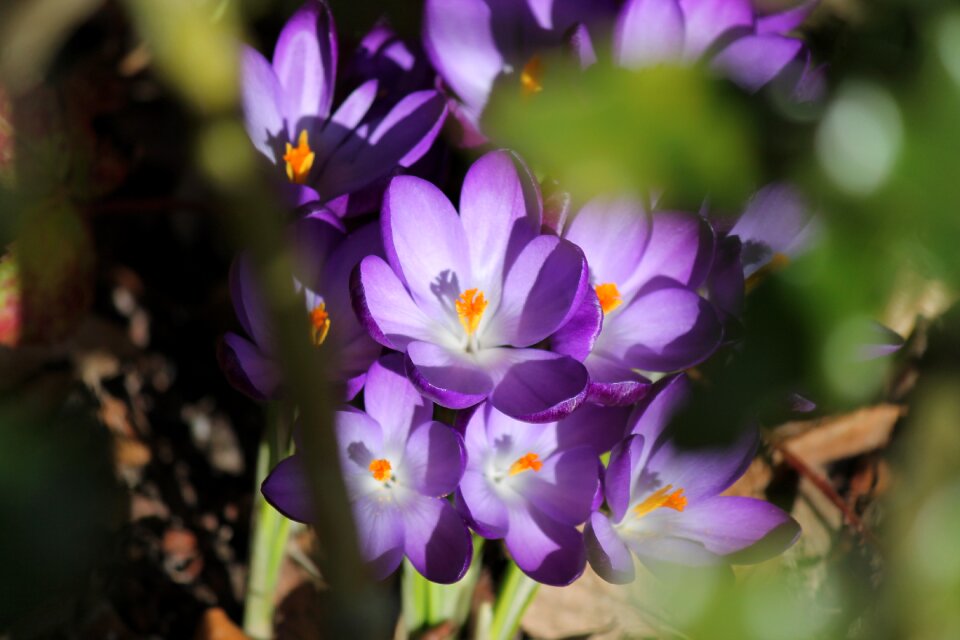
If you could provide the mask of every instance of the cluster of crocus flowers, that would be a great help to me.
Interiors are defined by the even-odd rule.
[[[765,502],[719,496],[747,467],[757,443],[752,435],[721,451],[685,451],[673,445],[668,421],[686,391],[682,371],[708,359],[724,341],[724,329],[755,263],[746,248],[762,241],[770,256],[779,252],[783,234],[769,233],[761,218],[783,192],[764,192],[733,228],[720,230],[701,214],[656,209],[648,200],[628,195],[590,200],[570,216],[547,214],[533,170],[509,150],[488,151],[468,167],[455,205],[427,172],[415,176],[407,169],[433,144],[447,98],[422,85],[426,62],[382,24],[366,36],[350,76],[354,89],[331,116],[337,50],[330,10],[319,0],[308,0],[283,29],[271,64],[250,48],[244,54],[244,107],[251,141],[273,164],[301,204],[289,241],[298,270],[290,282],[304,301],[304,348],[330,349],[339,355],[331,382],[343,385],[346,404],[334,415],[340,462],[363,556],[378,579],[395,571],[405,556],[424,577],[443,584],[460,580],[470,564],[473,533],[502,543],[519,568],[538,582],[565,586],[578,578],[589,562],[603,578],[620,583],[633,577],[632,551],[642,562],[696,564],[752,560],[781,551],[798,533],[788,514]],[[425,46],[435,67],[465,101],[458,108],[476,123],[493,79],[508,65],[531,96],[542,89],[541,48],[573,43],[586,62],[592,31],[616,25],[618,57],[639,10],[653,23],[681,11],[688,57],[716,49],[704,33],[707,9],[743,28],[723,2],[627,2],[618,16],[613,3],[516,1],[447,3],[428,0]],[[231,295],[245,335],[227,334],[220,350],[221,364],[232,384],[258,400],[282,397],[284,386],[260,292],[246,257],[239,257],[231,274]],[[314,513],[302,452],[276,466],[261,487],[267,500],[291,519],[311,523]],[[518,49],[502,52],[470,80],[466,51],[510,40]],[[366,207],[367,218],[345,217],[336,199],[358,195]],[[750,28],[765,41],[770,25],[750,13]],[[451,425],[434,420],[435,406],[458,412]],[[460,34],[461,56],[449,52],[458,25],[468,25]],[[523,36],[506,39],[480,34],[483,29]],[[782,225],[798,223],[790,209]]]
[[[506,83],[527,95],[542,92],[545,82],[542,56],[557,51],[568,52],[583,68],[593,65],[598,57],[596,46],[611,40],[610,56],[619,67],[638,69],[664,63],[691,64],[702,62],[749,91],[757,91],[781,76],[790,81],[792,98],[805,101],[817,97],[823,82],[821,68],[813,68],[802,40],[792,36],[817,2],[806,0],[777,13],[761,14],[750,0],[627,0],[620,5],[604,0],[514,0],[503,2],[487,0],[426,0],[424,15],[424,45],[432,63],[455,96],[451,112],[465,129],[461,143],[469,147],[486,141],[481,116],[496,86]]]

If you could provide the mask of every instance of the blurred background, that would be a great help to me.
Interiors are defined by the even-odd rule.
[[[523,621],[523,632],[533,638],[960,638],[960,165],[960,6],[946,0],[822,0],[802,30],[817,63],[828,65],[824,99],[798,108],[775,86],[749,97],[696,71],[673,69],[633,75],[601,66],[586,74],[558,66],[536,102],[498,95],[488,115],[495,145],[518,149],[537,170],[566,186],[577,201],[610,189],[663,187],[665,205],[700,211],[706,193],[711,216],[737,215],[757,188],[778,180],[797,184],[818,219],[817,241],[805,253],[763,279],[749,294],[739,342],[697,370],[696,400],[681,418],[692,444],[724,438],[749,416],[762,415],[766,447],[733,492],[767,498],[793,513],[805,530],[800,542],[781,558],[738,571],[736,584],[724,573],[675,576],[663,584],[646,575],[630,587],[611,587],[589,572],[570,588],[542,588]],[[239,638],[246,588],[256,457],[265,409],[229,387],[215,362],[217,338],[236,326],[226,283],[230,259],[264,228],[277,237],[284,218],[270,198],[248,151],[236,151],[238,42],[268,50],[296,0],[8,0],[0,6],[0,558],[0,638]],[[279,638],[335,637],[324,613],[325,584],[310,560],[317,542],[309,531],[295,528],[277,591]],[[367,30],[382,17],[411,42],[419,39],[421,2],[331,0],[342,51],[352,51]],[[474,153],[453,149],[440,185],[454,195]],[[864,348],[889,342],[878,321],[904,339],[904,347],[882,358],[864,358]],[[489,600],[498,580],[495,550],[479,582],[473,604]],[[400,587],[394,579],[377,605],[384,619],[396,621]],[[421,631],[429,638],[452,637],[450,627]]]

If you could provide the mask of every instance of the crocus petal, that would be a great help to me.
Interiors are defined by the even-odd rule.
[[[483,156],[471,165],[464,179],[460,199],[460,215],[466,235],[469,239],[474,284],[484,290],[490,299],[492,289],[499,290],[504,272],[508,271],[520,250],[539,234],[542,216],[539,190],[525,166],[518,172],[519,158],[507,151],[494,151]]]
[[[404,551],[415,568],[430,581],[442,584],[450,584],[462,578],[469,566],[472,556],[472,538],[463,520],[447,501],[433,498],[418,497],[406,503],[401,511],[404,525]]]
[[[798,39],[775,35],[749,35],[734,40],[715,56],[711,64],[729,75],[731,79],[748,91],[757,91],[772,80],[787,67],[790,62],[796,59],[803,47],[802,42]]]
[[[620,538],[611,525],[609,519],[601,513],[594,511],[584,530],[584,537],[588,560],[593,570],[602,578],[608,582],[616,584],[627,584],[632,582],[635,577],[632,555],[624,542]]]
[[[648,516],[663,519],[660,525],[673,536],[697,542],[713,554],[726,556],[737,553],[739,561],[759,562],[779,554],[795,542],[800,530],[797,522],[781,509],[765,501],[747,497],[718,496],[689,505],[683,512],[660,510]]]
[[[558,449],[569,449],[582,446],[590,447],[597,456],[609,451],[624,438],[628,418],[631,412],[631,407],[615,407],[611,408],[585,404],[556,424]]]
[[[869,324],[872,335],[872,339],[868,343],[861,346],[858,355],[861,360],[871,360],[885,357],[894,353],[901,349],[905,343],[904,338],[894,331],[879,323],[873,322]]]
[[[301,456],[294,455],[279,462],[262,483],[261,491],[267,502],[286,517],[299,522],[308,523],[313,521],[313,503],[306,473]]]
[[[267,306],[261,295],[251,259],[245,254],[241,254],[234,261],[229,272],[229,284],[231,297],[236,315],[242,327],[261,349],[269,352],[273,344],[273,337],[267,313]]]
[[[301,7],[286,23],[277,41],[273,57],[273,67],[286,96],[286,113],[291,127],[304,128],[300,120],[306,117],[313,117],[322,120],[329,114],[333,93],[336,65],[337,46],[333,18],[326,3],[319,0],[307,0]]]
[[[441,405],[452,409],[463,409],[482,401],[493,390],[493,379],[469,354],[456,352],[433,343],[417,341],[407,344],[407,353],[406,370],[411,380],[421,393]]]
[[[274,163],[280,162],[283,146],[290,138],[285,120],[283,91],[273,69],[263,55],[249,46],[244,46],[241,53],[242,99],[244,121],[247,133],[256,149]]]
[[[800,26],[816,5],[818,0],[805,0],[790,9],[758,18],[756,22],[756,31],[760,34],[775,34],[784,35]]]
[[[540,27],[547,29],[553,29],[553,11],[555,0],[527,0],[527,4]]]
[[[690,381],[683,373],[665,377],[655,383],[647,396],[638,404],[629,420],[629,431],[633,434],[642,435],[652,448],[659,442],[664,431],[672,418],[688,399],[690,392]]]
[[[530,474],[519,486],[519,491],[529,503],[534,505],[546,515],[559,522],[574,526],[584,523],[589,516],[593,500],[599,485],[599,460],[594,450],[589,447],[579,447],[555,453],[544,460],[540,469]]]
[[[627,199],[614,200],[594,199],[584,205],[570,223],[564,237],[581,248],[586,256],[593,284],[613,283],[620,287],[628,281],[636,268],[638,260],[648,245],[650,233],[650,221],[643,206],[639,201]]]
[[[750,0],[679,0],[685,19],[685,54],[691,58],[697,58],[702,54],[723,35],[737,28],[749,28],[753,26],[754,14]]]
[[[383,434],[380,426],[373,418],[362,412],[355,410],[343,410],[335,412],[335,428],[342,469],[349,488],[356,479],[365,479],[370,477],[369,464],[380,455],[384,447]]]
[[[567,322],[550,337],[551,350],[557,353],[568,355],[580,361],[587,359],[602,328],[603,314],[597,295],[594,291],[587,291],[577,309]]]
[[[584,362],[589,374],[590,378],[586,402],[607,407],[624,407],[632,405],[647,393],[651,385],[651,381],[619,362],[595,353],[589,356]]]
[[[603,330],[597,344],[597,350],[603,354],[619,359],[629,367],[651,371],[675,371],[695,365],[710,355],[720,343],[722,329],[714,309],[708,302],[689,289],[667,279],[658,278],[642,290],[627,307],[607,316]]]
[[[460,332],[454,304],[458,296],[472,285],[469,246],[463,226],[452,204],[439,189],[427,181],[411,176],[399,176],[392,180],[384,196],[381,223],[386,254],[393,269],[407,285],[418,305],[439,322],[446,322],[452,332]],[[430,239],[430,249],[426,251],[423,242],[426,237]]]
[[[501,499],[492,490],[487,479],[481,470],[468,468],[462,478],[456,498],[457,507],[475,530],[482,536],[489,539],[499,539],[505,536],[509,526],[509,515],[506,507]]]
[[[389,348],[404,350],[412,340],[432,340],[434,324],[414,302],[390,266],[379,256],[372,255],[363,259],[351,275],[351,291],[354,310],[358,319],[376,341]]]
[[[665,535],[658,531],[655,535],[646,535],[641,537],[625,536],[625,543],[651,571],[656,571],[666,565],[676,565],[702,567],[718,564],[722,561],[717,555],[712,553],[697,541]]]
[[[581,69],[585,69],[596,63],[597,57],[591,36],[587,27],[582,23],[577,23],[568,30],[564,38],[564,49],[578,61]]]
[[[429,421],[418,425],[413,428],[406,446],[403,462],[404,472],[420,494],[439,498],[449,494],[456,489],[464,473],[466,461],[466,454],[462,437],[450,427],[439,422]]]
[[[744,275],[748,277],[770,261],[775,254],[792,255],[802,250],[815,230],[806,202],[796,189],[786,184],[777,183],[766,186],[755,194],[730,232],[731,236],[737,236],[742,244],[741,258],[744,269]]]
[[[612,449],[603,481],[606,500],[611,510],[611,519],[615,522],[620,522],[626,513],[630,503],[632,488],[635,480],[643,470],[642,461],[645,455],[645,441],[643,436],[632,434]]]
[[[383,251],[379,224],[370,223],[349,234],[329,256],[324,264],[320,280],[322,284],[317,290],[322,291],[327,308],[340,327],[359,328],[352,306],[350,295],[350,285],[351,273],[364,257],[370,255],[383,256]],[[345,331],[344,336],[352,336],[354,331]],[[336,325],[331,325],[331,331],[337,331]],[[369,367],[369,360],[363,368]]]
[[[497,381],[490,398],[493,406],[503,413],[522,421],[539,423],[555,421],[571,413],[581,404],[586,394],[588,375],[583,365],[572,358],[537,349],[496,349],[497,369]]]
[[[571,318],[578,309],[580,301],[587,292],[588,282],[587,266],[581,250],[573,244],[554,236],[544,235],[536,238],[525,246],[517,257],[504,282],[500,304],[481,338],[486,343],[493,345],[507,344],[518,347],[527,347],[547,338]]]
[[[586,554],[582,535],[575,527],[557,522],[534,507],[527,509],[518,508],[509,512],[509,529],[505,538],[506,546],[516,563],[527,575],[541,583],[553,586],[564,586],[571,583],[582,574],[586,563]]]
[[[331,154],[351,135],[369,111],[377,96],[378,84],[377,80],[368,80],[348,95],[340,105],[326,124],[320,134],[319,141],[316,145],[319,153],[326,154]],[[324,161],[329,156],[325,154]]]
[[[258,347],[242,337],[232,333],[227,333],[218,345],[217,355],[220,366],[228,380],[236,389],[257,400],[275,399],[278,395],[282,381],[282,372],[279,366],[273,359],[266,356]]]
[[[370,157],[380,155],[392,159],[392,163],[408,168],[415,163],[428,151],[441,130],[446,114],[446,98],[435,90],[425,90],[411,93],[401,99],[377,125],[370,137]]]
[[[425,4],[423,24],[424,47],[433,65],[444,80],[465,104],[473,118],[478,117],[503,66],[504,62],[493,35],[490,6],[481,0],[465,0],[455,3],[444,0],[427,0]]]
[[[692,449],[681,449],[669,440],[662,440],[651,447],[652,452],[644,465],[644,476],[652,480],[652,484],[634,487],[634,498],[638,498],[637,493],[645,493],[667,484],[683,488],[685,496],[692,503],[703,498],[715,496],[729,487],[746,472],[757,450],[759,435],[757,429],[748,429],[734,442],[726,446]]]
[[[360,555],[369,564],[373,577],[378,580],[386,578],[398,568],[403,558],[405,547],[405,515],[390,502],[382,502],[376,499],[359,499],[352,503],[352,510],[355,520],[360,545]]]
[[[396,352],[382,357],[371,365],[367,378],[364,397],[364,407],[367,414],[379,423],[382,429],[385,441],[399,445],[401,451],[404,447],[411,429],[432,419],[433,409],[432,403],[425,400],[407,378],[402,355]]]
[[[624,283],[621,294],[641,286],[658,276],[669,277],[692,288],[699,287],[706,278],[713,260],[715,238],[710,224],[700,215],[682,212],[658,212],[652,216],[651,238],[636,270],[628,283]]]
[[[681,59],[684,43],[684,18],[677,0],[628,0],[618,15],[614,38],[614,58],[619,65],[631,68],[639,68],[665,61]]]
[[[717,243],[715,256],[707,286],[707,292],[710,300],[723,315],[736,317],[741,314],[743,307],[745,288],[744,270],[741,262],[741,240],[735,236],[728,236]]]

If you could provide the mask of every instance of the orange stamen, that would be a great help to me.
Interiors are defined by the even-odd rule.
[[[469,337],[476,332],[488,303],[484,298],[483,292],[473,288],[463,292],[455,302],[456,309],[460,322]]]
[[[545,69],[543,62],[539,56],[533,56],[526,64],[523,68],[520,75],[521,92],[524,97],[529,97],[543,90],[542,81]]]
[[[604,315],[618,308],[623,302],[621,295],[615,283],[604,283],[596,286],[595,289],[601,305]]]
[[[668,484],[654,492],[634,508],[635,516],[641,517],[661,507],[670,508],[682,512],[687,504],[687,499],[683,494],[683,489],[681,488],[671,493],[672,485]]]
[[[391,473],[392,467],[390,462],[385,459],[375,459],[370,463],[369,468],[375,480],[380,481],[388,480],[392,477]]]
[[[543,464],[539,459],[538,454],[530,452],[519,458],[512,464],[509,470],[508,475],[512,476],[528,470],[532,470],[537,473],[542,468]]]
[[[310,315],[311,325],[311,340],[315,346],[319,346],[323,344],[326,339],[330,329],[331,323],[331,319],[325,309],[325,303],[320,303],[312,310]]]
[[[311,149],[308,142],[308,135],[306,130],[302,130],[298,139],[298,144],[295,148],[288,142],[286,145],[286,152],[283,158],[286,164],[286,173],[289,180],[294,183],[299,184],[304,184],[315,160],[315,154]]]

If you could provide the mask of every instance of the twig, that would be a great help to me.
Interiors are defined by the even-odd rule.
[[[801,458],[790,452],[788,448],[782,444],[771,445],[783,456],[783,460],[800,475],[806,478],[826,497],[840,510],[848,525],[852,527],[861,537],[879,549],[881,545],[879,541],[872,533],[863,521],[837,492],[829,481],[805,463]]]

